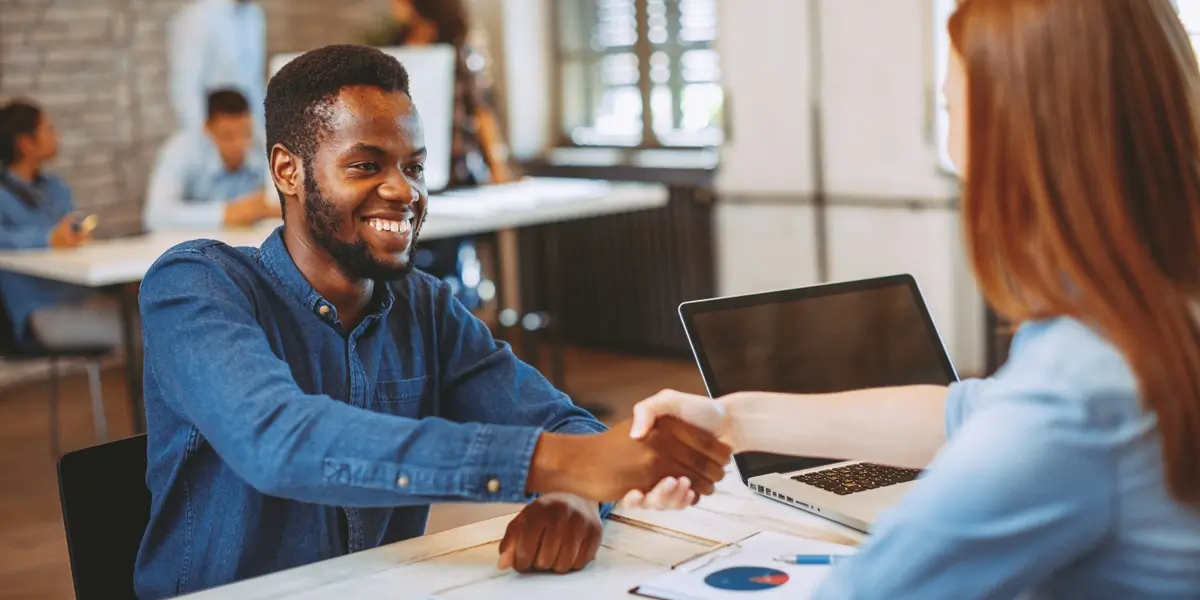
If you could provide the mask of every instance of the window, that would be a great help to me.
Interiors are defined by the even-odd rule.
[[[1186,30],[1191,38],[1194,50],[1200,48],[1200,0],[1175,0],[1176,7],[1179,13]],[[1200,58],[1200,50],[1196,53]]]
[[[939,163],[946,170],[953,173],[954,169],[949,157],[947,146],[948,118],[945,99],[941,89],[946,75],[946,65],[950,50],[950,44],[946,26],[949,18],[957,4],[957,0],[934,0],[934,30],[935,34],[934,53],[937,90],[933,95],[935,99],[935,121]],[[1200,60],[1200,0],[1172,0],[1191,39],[1194,50]]]
[[[560,87],[559,108],[562,119],[562,137],[565,145],[634,147],[702,147],[719,145],[723,139],[722,127],[723,93],[720,83],[720,69],[716,49],[718,0],[556,0],[560,65]]]

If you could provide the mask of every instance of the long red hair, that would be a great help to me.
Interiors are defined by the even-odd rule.
[[[1187,504],[1200,507],[1200,332],[1196,320],[1200,281],[1200,71],[1188,37],[1169,0],[963,0],[948,24],[953,47],[963,61],[967,90],[967,163],[962,210],[970,260],[984,295],[999,313],[1016,322],[1056,316],[1072,316],[1096,328],[1121,351],[1136,375],[1144,404],[1158,415],[1167,482],[1174,497]]]

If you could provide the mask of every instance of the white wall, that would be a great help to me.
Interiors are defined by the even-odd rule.
[[[906,209],[909,202],[943,205],[956,195],[956,182],[939,173],[931,108],[935,76],[933,52],[933,0],[720,0],[720,52],[723,82],[729,96],[730,138],[722,149],[718,188],[722,200],[717,209],[718,293],[733,294],[817,283],[814,210],[807,203],[814,189],[809,96],[820,89],[824,185],[834,205],[828,211],[830,278],[835,280],[903,272],[915,274],[960,372],[970,373],[983,368],[982,303],[964,266],[956,210],[945,208]],[[508,121],[514,154],[529,158],[545,152],[557,126],[551,120],[553,56],[547,10],[553,0],[505,0],[504,18]],[[814,89],[810,63],[810,1],[819,3],[821,85]],[[885,209],[836,205],[844,198],[897,204]],[[544,31],[528,26],[542,22]]]
[[[809,96],[819,84],[825,190],[832,204],[827,211],[829,278],[836,281],[908,271],[917,278],[959,370],[968,374],[983,367],[982,304],[962,263],[957,211],[946,208],[900,208],[909,203],[939,206],[956,195],[956,183],[938,170],[932,108],[935,74],[933,55],[933,0],[722,0],[720,47],[723,78],[731,93],[733,140],[722,149],[719,189],[726,202],[718,208],[718,286],[721,294],[736,294],[817,282],[813,209],[806,204],[814,185],[810,139]],[[820,70],[818,83],[809,77],[810,1],[819,3]],[[885,208],[837,205],[846,200],[884,204]]]
[[[718,187],[743,193],[774,194],[811,190],[813,181],[810,119],[809,114],[810,74],[809,61],[803,47],[808,28],[807,0],[722,0],[719,4],[719,49],[722,83],[729,98],[729,138],[721,151],[721,163]]]

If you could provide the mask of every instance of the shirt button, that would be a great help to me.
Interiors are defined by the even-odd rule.
[[[397,481],[397,484],[401,487],[407,487],[409,484],[409,478],[405,476],[400,476]]]
[[[487,488],[489,492],[494,494],[500,491],[501,485],[499,479],[491,479],[487,484]]]
[[[330,310],[329,306],[325,305],[321,305],[318,310],[319,314],[323,316],[327,316],[330,312]]]

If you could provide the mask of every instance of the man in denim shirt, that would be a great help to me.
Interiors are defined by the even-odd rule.
[[[205,240],[183,243],[160,258],[143,281],[141,303],[144,324],[151,517],[138,557],[134,584],[143,599],[190,592],[422,535],[430,502],[531,502],[511,524],[501,545],[500,567],[566,572],[583,568],[598,552],[603,502],[617,500],[631,489],[648,490],[665,477],[688,477],[700,493],[711,493],[730,451],[709,434],[677,422],[666,423],[641,442],[630,438],[627,422],[609,431],[516,357],[458,302],[447,285],[410,268],[413,251],[426,210],[423,133],[402,65],[374,48],[332,45],[303,55],[282,69],[269,84],[266,107],[271,173],[282,200],[285,223],[258,248],[235,248]]]

